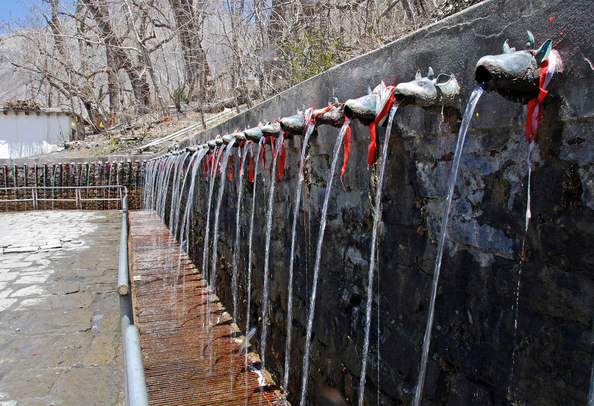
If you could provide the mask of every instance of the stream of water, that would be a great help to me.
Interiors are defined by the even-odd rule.
[[[454,158],[452,164],[448,186],[448,192],[445,203],[442,218],[440,235],[438,243],[437,253],[428,313],[428,318],[424,338],[419,376],[413,403],[414,406],[419,406],[422,399],[422,395],[424,384],[430,344],[431,338],[431,332],[434,318],[435,304],[440,273],[442,259],[447,232],[447,227],[454,191],[458,170],[462,154],[468,128],[477,103],[483,92],[483,87],[479,85],[473,91],[467,105],[459,132]]]
[[[207,216],[206,225],[204,230],[205,234],[203,248],[202,274],[206,281],[210,280],[208,274],[208,265],[210,237],[210,223],[212,200],[216,175],[218,171],[219,159],[224,149],[220,148],[214,152],[215,156],[208,173],[209,179],[209,191],[207,203]]]
[[[350,124],[351,119],[346,119],[344,124],[341,129],[336,140],[333,151],[333,157],[328,177],[324,201],[321,214],[319,231],[314,268],[313,282],[307,323],[305,349],[302,376],[302,383],[300,401],[300,406],[305,406],[306,402],[307,389],[311,340],[313,327],[313,321],[315,313],[315,306],[317,289],[317,285],[321,260],[321,253],[326,223],[326,219],[334,175],[337,164],[340,149],[347,129]]]
[[[283,386],[285,398],[288,390],[292,334],[293,312],[293,290],[294,262],[296,246],[296,227],[298,219],[301,196],[304,180],[304,170],[305,156],[309,140],[315,128],[315,124],[311,123],[306,130],[302,145],[297,187],[296,186],[291,236],[291,250],[289,258],[289,278],[287,292],[287,308],[286,341]]]
[[[247,159],[249,143],[247,141],[243,148],[241,158],[238,178],[238,192],[236,214],[236,223],[234,247],[233,258],[232,283],[233,312],[232,317],[233,323],[237,323],[237,305],[238,297],[237,299],[238,272],[240,251],[241,229],[241,216],[242,210],[243,186],[244,164]]]
[[[215,220],[213,230],[212,266],[211,271],[210,285],[212,290],[216,293],[216,275],[217,265],[218,245],[219,225],[220,213],[222,209],[222,200],[224,192],[227,175],[227,170],[229,159],[229,157],[233,150],[233,146],[236,139],[232,139],[225,149],[225,152],[223,156],[222,167],[222,172],[220,178],[218,194],[215,209]]]
[[[270,184],[266,223],[265,242],[265,253],[264,262],[263,285],[262,312],[261,351],[261,368],[265,369],[265,363],[266,345],[268,326],[269,300],[268,295],[269,297],[268,289],[269,291],[270,246],[272,223],[274,195],[276,179],[276,168],[278,159],[282,145],[282,139],[283,135],[281,135],[277,141],[276,153],[273,154],[273,160],[270,178]]]
[[[369,348],[373,291],[373,282],[375,263],[377,234],[379,221],[381,217],[381,198],[389,143],[393,122],[394,116],[398,108],[398,104],[394,104],[390,110],[382,153],[382,157],[379,178],[376,193],[375,208],[375,212],[372,231],[371,251],[369,265],[367,295],[365,333],[362,358],[361,377],[359,385],[359,392],[358,405],[363,406],[365,389],[365,381],[367,361]],[[378,333],[378,347],[380,346]],[[378,357],[378,371],[380,361]],[[378,309],[380,304],[378,296]],[[378,316],[378,327],[380,321]]]

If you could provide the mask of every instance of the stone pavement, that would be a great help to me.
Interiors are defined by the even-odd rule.
[[[34,211],[0,214],[0,406],[29,405],[125,405],[118,298],[116,293],[121,213],[117,211]]]

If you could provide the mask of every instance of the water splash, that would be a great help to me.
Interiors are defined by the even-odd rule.
[[[283,386],[285,398],[288,392],[289,372],[292,335],[293,288],[294,266],[294,262],[296,246],[296,227],[298,220],[299,209],[301,197],[301,193],[304,181],[304,168],[305,156],[309,140],[316,126],[311,123],[306,130],[302,145],[300,160],[300,164],[297,187],[295,193],[295,198],[291,236],[291,247],[289,267],[289,277],[287,293],[288,297],[287,302],[287,310],[286,341]]]
[[[210,282],[211,289],[216,293],[216,272],[217,266],[218,244],[218,234],[220,214],[222,207],[222,200],[224,192],[226,179],[226,171],[228,164],[230,155],[233,150],[232,148],[236,139],[232,139],[226,147],[222,163],[222,172],[220,178],[219,188],[215,210],[215,220],[213,230],[212,264]]]
[[[313,282],[311,294],[310,305],[308,316],[305,349],[302,377],[302,383],[300,405],[305,406],[306,401],[309,364],[311,339],[313,327],[313,321],[315,313],[315,306],[318,280],[321,258],[321,252],[325,230],[327,213],[334,174],[337,164],[340,146],[341,146],[347,129],[350,124],[351,119],[346,119],[344,124],[341,129],[336,140],[333,151],[333,157],[327,183],[325,196],[321,214],[314,269]]]
[[[419,406],[421,402],[429,351],[437,291],[442,259],[447,231],[448,220],[451,207],[458,170],[465,141],[467,131],[475,108],[483,92],[483,88],[480,84],[474,90],[467,105],[460,129],[450,175],[448,186],[448,192],[444,207],[444,211],[442,216],[441,231],[437,251],[433,281],[427,322],[422,350],[422,355],[419,376],[413,404],[415,406]]]
[[[375,212],[372,230],[371,252],[369,266],[366,311],[366,316],[365,335],[363,349],[362,360],[361,377],[359,385],[359,392],[358,405],[363,406],[365,387],[365,381],[367,361],[369,348],[373,291],[373,281],[375,264],[376,246],[378,226],[381,215],[380,211],[381,207],[381,197],[388,149],[394,116],[398,108],[398,104],[394,104],[390,110],[389,115],[382,153],[382,159],[380,169],[379,179],[376,192],[375,208]],[[379,333],[378,335],[378,350],[379,348]],[[378,359],[378,372],[379,370],[379,357]],[[379,316],[378,318],[378,329],[379,327]],[[379,298],[378,300],[378,310],[379,308]]]
[[[274,199],[276,167],[282,144],[282,140],[278,140],[277,145],[276,152],[273,157],[273,161],[270,179],[270,185],[266,224],[265,241],[265,252],[264,263],[263,286],[262,309],[261,354],[261,368],[265,369],[265,362],[266,346],[268,323],[268,315],[269,305],[268,301],[269,279],[270,246],[273,211],[273,203]]]

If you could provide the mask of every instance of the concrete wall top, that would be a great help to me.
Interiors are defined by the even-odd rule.
[[[335,67],[294,87],[211,129],[202,132],[185,142],[183,146],[204,142],[220,134],[255,126],[260,122],[270,121],[293,114],[302,107],[324,107],[333,96],[341,102],[367,94],[368,88],[372,89],[382,80],[389,86],[414,79],[417,69],[425,73],[430,65],[438,73],[454,74],[463,88],[458,109],[462,110],[476,84],[473,78],[473,72],[477,61],[484,55],[501,53],[503,43],[507,38],[517,49],[524,49],[527,38],[526,29],[534,34],[537,45],[550,37],[553,41],[553,47],[559,51],[565,64],[565,72],[556,76],[549,87],[550,93],[545,102],[544,122],[573,120],[594,116],[594,99],[590,95],[594,78],[594,49],[591,37],[593,2],[586,0],[575,1],[559,0],[490,0],[471,7],[462,12],[419,30],[388,45]],[[477,110],[479,119],[472,121],[473,128],[487,128],[525,125],[526,106],[505,100],[496,94],[485,95]],[[414,107],[407,107],[405,112],[397,116],[404,135],[437,133],[439,129],[438,115],[427,117],[426,112]]]

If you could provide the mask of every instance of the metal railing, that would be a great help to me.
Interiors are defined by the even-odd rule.
[[[128,202],[128,197],[126,193],[122,200],[122,219],[118,276],[118,290],[120,301],[121,329],[123,347],[122,345],[124,364],[124,374],[127,405],[134,406],[149,406],[148,397],[138,329],[134,324],[131,299],[129,268],[128,241],[129,237]]]
[[[39,203],[74,202],[77,209],[83,210],[83,203],[96,202],[107,202],[109,208],[109,202],[113,201],[117,202],[116,209],[119,209],[124,197],[127,196],[127,188],[122,185],[99,185],[95,186],[34,186],[4,187],[0,188],[0,203],[8,204],[13,203],[17,204],[22,203],[26,204],[31,202],[34,210],[39,210]],[[105,191],[101,197],[96,193],[94,197],[89,194],[91,190],[101,190]],[[69,198],[68,196],[64,197],[69,191],[74,191],[74,196]],[[111,197],[111,191],[113,188],[117,192],[116,197]],[[9,200],[9,196],[14,192],[14,198]],[[82,195],[85,190],[87,192],[85,196]]]

